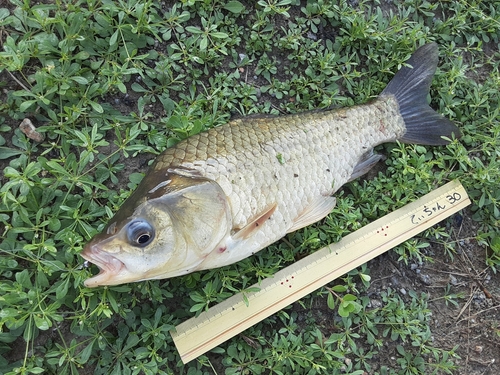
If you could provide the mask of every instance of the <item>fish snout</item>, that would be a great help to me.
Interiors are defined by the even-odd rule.
[[[104,251],[96,244],[89,243],[85,246],[83,251],[80,254],[84,259],[96,265],[100,269],[100,273],[84,281],[85,286],[90,287],[95,287],[103,285],[110,285],[110,281],[124,269],[125,267],[124,263],[112,255]]]

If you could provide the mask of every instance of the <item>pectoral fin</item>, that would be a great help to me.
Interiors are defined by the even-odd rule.
[[[320,220],[330,213],[334,209],[336,202],[336,198],[329,196],[325,197],[321,197],[313,201],[299,216],[294,219],[293,226],[286,232],[288,233],[292,232],[316,222]]]
[[[233,240],[237,241],[240,240],[245,240],[249,238],[262,227],[265,222],[269,219],[276,209],[277,205],[276,203],[268,206],[244,227],[238,231],[233,235]]]

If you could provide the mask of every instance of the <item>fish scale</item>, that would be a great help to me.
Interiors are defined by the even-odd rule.
[[[449,144],[449,139],[461,135],[456,126],[429,107],[426,100],[438,60],[438,48],[434,42],[418,49],[375,100],[368,104],[327,111],[318,111],[282,116],[245,117],[188,138],[162,153],[136,189],[110,221],[104,230],[90,241],[81,253],[82,257],[98,266],[101,273],[85,281],[88,287],[179,276],[200,270],[224,266],[248,257],[291,232],[320,220],[331,212],[335,204],[334,193],[345,183],[367,172],[381,157],[371,153],[376,145],[396,140],[429,145]]]

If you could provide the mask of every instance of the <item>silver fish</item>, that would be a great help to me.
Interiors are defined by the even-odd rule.
[[[157,159],[139,186],[111,220],[102,233],[95,236],[85,247],[81,256],[101,268],[99,274],[84,282],[89,287],[172,277],[231,264],[255,253],[289,233],[318,221],[330,213],[336,204],[334,193],[343,185],[368,171],[381,157],[372,153],[373,148],[381,143],[397,141],[433,145],[448,144],[444,138],[460,137],[460,132],[455,125],[429,107],[426,100],[438,60],[438,48],[434,42],[420,47],[408,61],[409,67],[402,67],[377,99],[368,104],[335,110],[310,112],[284,116],[247,117],[235,120],[224,125],[193,136],[164,151]]]

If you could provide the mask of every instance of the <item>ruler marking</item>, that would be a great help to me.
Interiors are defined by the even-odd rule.
[[[180,324],[171,333],[183,362],[186,363],[283,308],[345,273],[421,232],[470,204],[469,199],[466,192],[458,181],[452,181],[446,185],[346,236],[336,243],[328,245],[308,256],[279,271],[273,276],[262,280],[252,287],[260,287],[259,291],[247,294],[249,305],[244,304],[241,292],[235,295],[195,317]],[[369,251],[362,251],[365,244]]]

